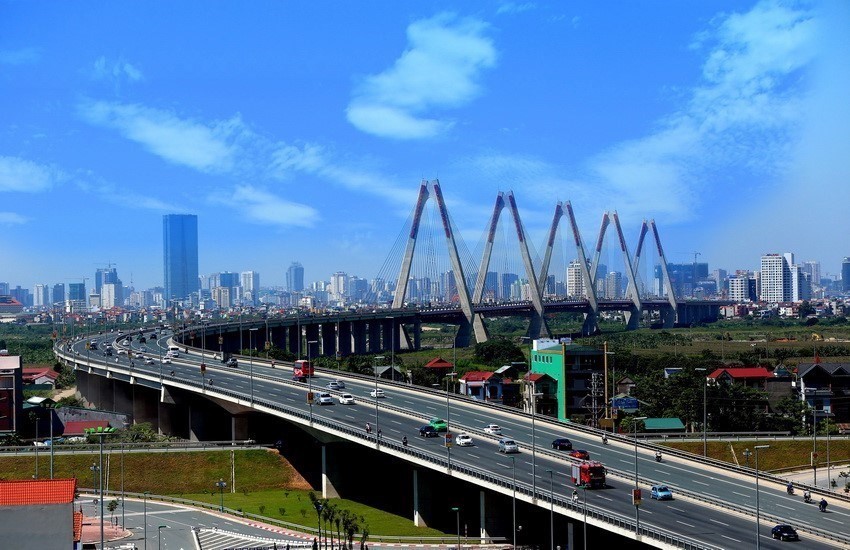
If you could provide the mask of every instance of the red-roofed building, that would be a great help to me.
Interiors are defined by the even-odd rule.
[[[524,379],[526,383],[524,384],[523,407],[529,413],[533,408],[536,414],[544,414],[550,416],[557,414],[557,388],[558,382],[551,376],[544,373],[530,372],[525,374]]]
[[[46,384],[55,385],[55,382],[59,375],[56,371],[49,367],[25,367],[23,370],[23,382],[26,384]]]
[[[31,548],[65,550],[72,549],[78,540],[73,506],[76,489],[76,479],[55,479],[53,480],[22,480],[0,481],[0,548]]]
[[[485,400],[483,401],[501,399],[502,395],[502,377],[494,372],[484,371],[471,371],[464,374],[459,381],[461,395],[471,396],[474,399]]]
[[[772,377],[771,373],[764,367],[742,367],[740,368],[721,368],[712,372],[707,378],[712,381],[717,382],[742,384],[748,387],[764,390],[766,380]]]
[[[67,437],[70,436],[80,436],[85,435],[85,430],[92,428],[104,428],[109,427],[109,422],[106,420],[93,420],[89,421],[69,421],[65,423],[63,435]]]
[[[434,369],[453,369],[455,365],[439,357],[436,357],[424,365],[425,368]]]

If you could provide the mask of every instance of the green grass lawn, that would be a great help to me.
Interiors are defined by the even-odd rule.
[[[754,445],[770,445],[769,449],[759,450],[759,469],[767,471],[782,471],[791,468],[810,468],[810,454],[813,448],[811,440],[777,440],[763,439],[758,441],[707,441],[707,450],[710,457],[732,463],[737,463],[745,466],[747,463],[744,451],[748,449],[752,452]],[[831,440],[830,445],[830,459],[837,476],[837,471],[850,471],[850,441],[846,440]],[[702,455],[703,445],[701,441],[688,441],[686,442],[669,442],[664,445]],[[818,456],[818,468],[826,468],[826,438],[819,435],[817,440]],[[754,456],[749,457],[749,466],[754,467]],[[834,464],[840,464],[844,468],[835,468]]]

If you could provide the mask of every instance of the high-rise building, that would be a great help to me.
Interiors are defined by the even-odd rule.
[[[39,308],[44,308],[50,306],[49,291],[49,285],[45,284],[36,284],[34,288],[33,295],[33,306]]]
[[[850,257],[844,257],[842,262],[841,275],[841,288],[843,292],[850,291]]]
[[[0,282],[0,295],[9,295],[10,287],[9,283],[5,282]]]
[[[198,219],[196,215],[172,214],[163,216],[163,251],[165,299],[170,305],[170,300],[184,300],[199,290],[198,263]]]
[[[292,262],[286,273],[286,290],[293,292],[301,292],[304,288],[304,269],[301,263],[297,262]]]
[[[733,276],[728,278],[728,296],[731,301],[741,303],[750,301],[752,298],[749,292],[749,277],[745,275],[743,276]]]
[[[569,263],[567,270],[567,296],[573,298],[582,298],[586,297],[586,289],[583,278],[581,266],[581,262],[578,260],[574,260]]]
[[[96,270],[95,277],[95,290],[98,294],[101,292],[103,284],[107,284],[111,283],[114,284],[120,282],[118,278],[117,269],[112,267],[108,268],[100,268]]]
[[[809,274],[804,271],[803,266],[795,264],[790,267],[791,283],[791,287],[790,300],[794,302],[798,302],[811,299],[811,288],[812,290],[811,280]]]
[[[348,281],[348,277],[346,273],[342,272],[336,272],[331,276],[330,287],[330,294],[333,300],[342,300],[346,297],[348,289],[347,287]]]
[[[761,286],[760,300],[765,302],[774,303],[785,302],[791,300],[791,267],[793,260],[793,255],[789,254],[782,255],[774,253],[761,256],[760,282]]]
[[[100,307],[107,309],[115,307],[119,307],[123,305],[123,285],[112,283],[103,283],[100,294]]]
[[[58,283],[53,286],[52,295],[52,304],[60,304],[64,303],[65,299],[65,287],[64,283]]]
[[[605,277],[605,290],[604,294],[606,299],[618,299],[622,297],[623,293],[622,272],[612,271]]]
[[[260,283],[260,276],[258,272],[252,271],[245,271],[241,273],[241,283],[244,301],[245,300],[248,304],[256,306],[258,304]]]

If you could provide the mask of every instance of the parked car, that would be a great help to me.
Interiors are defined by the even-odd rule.
[[[584,460],[589,460],[590,456],[588,451],[581,449],[577,450],[572,450],[567,453],[571,457]]]
[[[370,396],[373,398],[385,398],[386,396],[383,390],[379,388],[375,389],[370,392]]]
[[[502,431],[500,426],[496,424],[491,423],[484,427],[483,431],[491,435],[501,435]]]
[[[320,405],[333,405],[333,400],[331,394],[327,393],[318,393],[317,403]]]
[[[799,540],[799,536],[795,529],[791,526],[787,524],[778,524],[772,528],[771,532],[772,538],[777,539],[784,541],[795,541]]]
[[[448,428],[446,421],[438,417],[430,418],[429,424],[438,432],[447,432]]]
[[[456,444],[463,447],[468,446],[473,446],[473,441],[472,437],[468,434],[463,433],[458,435],[455,439]]]
[[[499,440],[498,445],[499,452],[507,454],[514,453],[518,453],[519,451],[517,443],[511,439],[504,438]]]
[[[565,450],[569,451],[573,448],[572,444],[570,440],[566,438],[558,438],[552,441],[552,448],[556,450]]]
[[[663,500],[672,500],[673,498],[672,491],[665,485],[653,485],[651,488],[650,495],[652,499]]]
[[[419,428],[419,435],[423,437],[438,437],[438,433],[434,427],[430,425],[426,425]]]
[[[355,402],[354,397],[350,394],[346,393],[342,393],[338,398],[340,404],[354,404]]]

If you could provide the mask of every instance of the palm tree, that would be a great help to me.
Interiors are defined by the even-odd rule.
[[[364,548],[366,540],[368,539],[369,531],[368,526],[365,521],[365,516],[360,516],[360,522],[364,524],[361,530],[360,541],[360,546],[361,550]]]
[[[346,510],[340,510],[338,509],[334,520],[337,530],[337,538],[339,542],[341,548],[343,547],[344,543],[343,539],[341,535],[340,527],[341,527],[343,513],[348,511]]]
[[[343,539],[343,548],[352,549],[352,543],[353,535],[356,530],[356,518],[349,510],[345,509],[340,511],[340,516],[342,527],[342,531],[345,536]]]
[[[318,535],[319,545],[321,545],[322,532],[321,527],[322,513],[322,509],[324,504],[323,499],[319,499],[314,492],[310,491],[308,494],[308,497],[313,505],[313,506],[316,511],[317,515]]]
[[[333,521],[336,514],[336,506],[328,503],[323,509],[323,514],[325,522],[326,527],[326,531],[325,548],[327,550],[327,543],[328,539],[327,534],[327,525],[330,524],[332,530],[333,525]],[[331,550],[333,550],[334,545],[333,534],[331,531],[330,543],[331,541]]]

